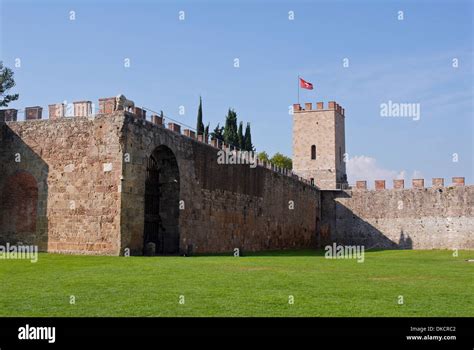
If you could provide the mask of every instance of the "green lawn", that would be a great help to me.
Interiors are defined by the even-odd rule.
[[[428,251],[392,250],[365,252],[365,262],[359,263],[355,260],[326,260],[321,251],[272,252],[237,258],[230,256],[166,257],[106,257],[41,254],[36,264],[25,260],[0,260],[0,316],[470,316],[474,316],[474,263],[465,260],[474,257],[474,251],[460,251],[458,257],[454,257],[451,250]],[[397,304],[399,295],[404,297],[404,305]],[[70,295],[76,296],[76,304],[70,304]],[[290,295],[294,296],[294,304],[287,303]],[[184,296],[184,304],[179,303],[180,295]]]

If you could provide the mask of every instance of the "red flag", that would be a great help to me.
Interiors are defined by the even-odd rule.
[[[306,89],[313,90],[313,84],[304,80],[305,79],[300,78],[300,87]]]

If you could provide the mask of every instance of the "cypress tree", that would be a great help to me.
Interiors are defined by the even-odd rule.
[[[225,129],[218,124],[215,128],[211,134],[211,139],[214,139],[223,140],[223,129]]]
[[[239,124],[238,133],[238,146],[241,150],[245,150],[244,138],[243,131],[243,123],[242,120]]]
[[[251,134],[250,123],[247,123],[247,124],[244,137],[244,150],[249,151],[253,151],[254,149],[251,138]]]
[[[238,146],[237,124],[237,115],[235,111],[231,109],[229,109],[227,114],[226,121],[223,134],[224,140],[225,143],[230,145],[237,146]]]
[[[198,109],[197,122],[196,129],[197,135],[202,135],[204,132],[204,127],[202,115],[202,98],[200,97],[199,107]]]

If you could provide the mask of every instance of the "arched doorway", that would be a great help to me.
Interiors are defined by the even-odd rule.
[[[171,255],[179,253],[179,196],[180,184],[178,164],[176,158],[170,148],[162,145],[155,149],[147,161],[147,170],[145,186],[145,214],[144,237],[144,254],[149,255]]]

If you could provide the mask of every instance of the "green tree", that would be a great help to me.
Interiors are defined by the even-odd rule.
[[[200,100],[198,109],[197,122],[196,129],[197,135],[202,135],[204,132],[204,127],[202,113],[202,99],[200,96]]]
[[[290,170],[292,169],[292,162],[291,158],[287,157],[280,153],[275,153],[271,159],[270,158],[270,162],[276,166]]]
[[[208,123],[204,130],[204,136],[205,138],[208,137],[209,133],[209,123]]]
[[[224,141],[227,144],[235,146],[238,146],[237,124],[237,115],[236,113],[233,109],[229,109],[228,112],[223,133]]]
[[[18,99],[20,94],[8,94],[8,91],[15,86],[15,82],[13,78],[14,74],[12,70],[8,68],[3,66],[3,62],[0,60],[0,107],[7,107],[9,103]]]
[[[252,142],[251,136],[251,132],[250,123],[247,123],[247,124],[244,137],[244,145],[243,149],[247,151],[254,151],[254,148]]]
[[[260,161],[264,161],[268,163],[269,162],[269,158],[268,154],[264,151],[261,152],[257,154],[257,157]]]
[[[244,138],[243,131],[243,124],[242,120],[239,124],[237,139],[238,139],[238,147],[243,150],[245,150]]]
[[[225,129],[218,124],[215,128],[211,134],[211,139],[217,139],[222,141],[223,139],[224,141],[223,133],[223,129]]]

